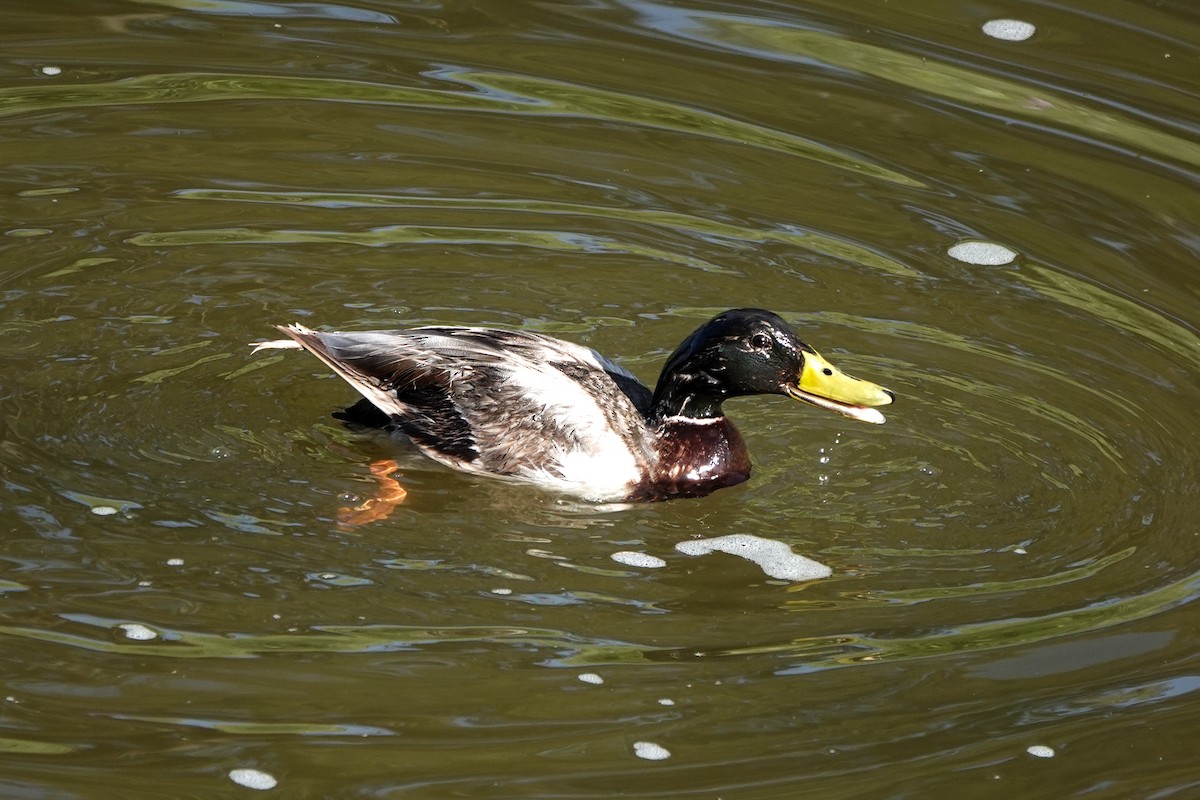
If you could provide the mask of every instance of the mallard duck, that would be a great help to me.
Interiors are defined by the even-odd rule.
[[[752,466],[742,437],[722,410],[722,402],[732,397],[759,394],[785,395],[864,422],[885,422],[876,407],[892,403],[893,393],[877,385],[845,375],[797,337],[778,315],[753,308],[724,311],[695,330],[667,359],[654,392],[621,367],[588,348],[537,333],[472,327],[425,327],[394,331],[318,332],[298,324],[277,327],[290,338],[258,343],[254,349],[288,348],[309,350],[365,398],[336,417],[402,434],[433,460],[466,472],[534,483],[593,501],[643,501],[703,495],[748,480]]]

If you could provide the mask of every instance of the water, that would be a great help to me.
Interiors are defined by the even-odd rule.
[[[260,3],[154,0],[117,6],[82,1],[3,11],[0,104],[5,143],[0,321],[4,361],[0,501],[0,794],[6,797],[234,797],[254,792],[232,774],[286,797],[1188,797],[1200,791],[1195,763],[1200,482],[1195,453],[1199,357],[1196,207],[1199,18],[1189,2],[1022,2],[994,8],[933,0],[898,3]],[[397,452],[328,418],[353,394],[304,353],[248,353],[279,322],[366,330],[420,324],[485,324],[543,330],[597,348],[652,382],[663,357],[704,317],[739,304],[771,307],[841,367],[898,392],[886,426],[865,426],[775,397],[730,402],[757,466],[752,482],[699,499],[613,510],[451,473],[410,453],[398,453],[409,502],[383,523],[340,529],[337,507],[374,490],[367,464]],[[675,543],[730,533],[771,538],[834,569],[829,579],[789,584],[732,555],[684,556]],[[947,253],[964,242],[995,243],[1018,254],[1010,264],[965,264]],[[995,40],[981,26],[1001,17],[1035,25],[1027,41]],[[614,562],[622,550],[665,560],[661,569]]]

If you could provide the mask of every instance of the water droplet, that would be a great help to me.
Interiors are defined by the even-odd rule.
[[[230,780],[244,787],[259,790],[268,790],[277,786],[277,780],[270,774],[256,769],[243,768],[231,770],[228,774]]]
[[[994,38],[1010,41],[1024,41],[1033,36],[1036,31],[1036,26],[1028,22],[1014,19],[994,19],[983,23],[982,30],[985,34]]]
[[[619,563],[631,566],[653,569],[661,568],[666,566],[666,561],[658,557],[641,552],[631,551],[618,551],[610,555],[611,559]]]
[[[158,634],[154,631],[146,626],[136,623],[124,623],[117,626],[123,630],[126,638],[137,641],[148,641],[157,638]]]
[[[949,248],[946,254],[957,260],[975,265],[994,266],[1006,265],[1016,259],[1018,253],[997,243],[977,241],[970,241],[957,244]]]
[[[663,760],[669,758],[672,754],[667,749],[655,743],[646,741],[640,741],[633,744],[635,756],[648,760]]]

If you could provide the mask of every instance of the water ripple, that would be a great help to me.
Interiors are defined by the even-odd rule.
[[[139,655],[181,658],[250,658],[279,653],[375,653],[413,650],[437,644],[510,644],[569,654],[588,663],[627,663],[640,660],[641,646],[610,640],[595,640],[560,630],[502,626],[450,626],[434,627],[391,625],[317,625],[306,632],[275,634],[216,634],[152,625],[159,637],[153,641],[131,644],[113,636],[102,638],[53,629],[0,626],[0,634],[103,652],[127,652],[135,646]],[[111,631],[132,621],[71,612],[60,616],[70,622]]]
[[[1178,161],[1196,168],[1200,165],[1200,144],[1074,99],[1065,92],[990,75],[981,70],[946,63],[922,54],[911,54],[774,19],[767,21],[747,16],[692,10],[687,11],[643,0],[626,0],[626,4],[641,14],[643,25],[672,37],[701,43],[706,48],[730,49],[768,59],[804,63],[818,63],[883,80],[990,113],[1002,114],[1006,121],[1033,126],[1053,125],[1070,131],[1086,143],[1109,149],[1116,147],[1138,153],[1149,153],[1167,161]]]
[[[658,209],[613,207],[525,198],[470,198],[340,192],[264,191],[227,189],[184,189],[174,193],[177,197],[199,200],[288,205],[329,209],[366,208],[447,209],[493,213],[498,212],[611,220],[658,227],[702,237],[711,242],[732,242],[744,244],[779,243],[908,278],[919,278],[921,274],[900,262],[844,240],[810,231],[778,228],[761,229],[712,220],[694,215]],[[553,249],[573,249],[568,234],[555,234],[548,245],[543,237],[529,238],[528,233],[517,229],[502,229],[499,236],[503,243],[527,243],[531,246],[549,246]],[[710,270],[723,271],[713,265],[694,258],[681,260],[677,254],[646,248],[640,254]],[[138,244],[176,243],[192,232],[142,234],[132,240]],[[419,234],[429,228],[395,227],[386,230],[412,233],[404,241],[435,241]],[[446,236],[450,230],[471,231],[475,237],[483,235],[480,228],[437,228]],[[630,253],[630,244],[613,242],[610,249]],[[230,241],[214,232],[209,238],[216,242]],[[593,247],[601,247],[599,237],[589,237]],[[469,238],[464,241],[478,242],[479,238]]]
[[[0,89],[0,117],[84,107],[247,100],[294,100],[368,104],[462,112],[495,113],[547,117],[570,117],[639,126],[712,139],[736,146],[750,146],[805,158],[868,177],[914,187],[923,186],[919,181],[865,159],[791,134],[678,104],[539,77],[445,67],[431,72],[427,77],[468,87],[464,90],[398,86],[338,79],[268,75],[191,73],[154,74],[74,86],[42,85]]]
[[[236,228],[205,229],[143,233],[130,237],[127,242],[144,247],[187,246],[223,244],[273,244],[333,243],[372,247],[381,247],[399,244],[519,246],[561,252],[614,253],[639,256],[650,260],[674,264],[713,273],[739,274],[734,271],[693,256],[579,232],[443,226],[389,225],[361,231],[327,230],[275,230]]]

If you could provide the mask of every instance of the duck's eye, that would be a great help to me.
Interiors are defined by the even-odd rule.
[[[771,344],[770,337],[762,333],[756,333],[751,338],[751,345],[756,349],[761,350],[765,350],[769,348]]]

